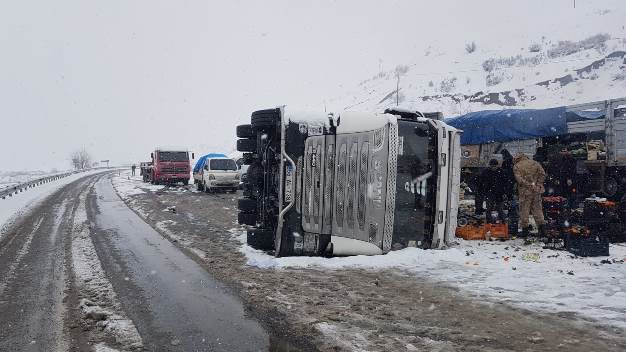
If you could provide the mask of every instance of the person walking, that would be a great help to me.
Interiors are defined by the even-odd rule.
[[[136,169],[136,165],[134,164],[132,164],[131,169],[132,176],[135,176]]]
[[[543,213],[542,200],[542,195],[545,191],[544,184],[546,173],[540,164],[536,161],[529,159],[525,154],[517,154],[514,159],[514,173],[518,188],[518,194],[520,209],[520,222],[522,229],[522,237],[528,236],[530,232],[529,223],[529,215],[532,215],[541,235],[545,235],[545,221]]]
[[[503,173],[499,166],[499,162],[495,159],[491,159],[489,163],[489,167],[482,172],[480,178],[481,186],[486,204],[486,218],[488,223],[495,223],[496,220],[504,221],[503,202],[504,190],[505,182]],[[497,212],[496,216],[492,215]]]

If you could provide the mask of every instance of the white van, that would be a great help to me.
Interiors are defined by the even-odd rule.
[[[218,190],[223,190],[236,192],[239,187],[240,179],[240,173],[237,164],[233,159],[222,156],[214,156],[210,154],[198,160],[198,164],[194,169],[193,178],[198,190],[206,192],[210,192]]]

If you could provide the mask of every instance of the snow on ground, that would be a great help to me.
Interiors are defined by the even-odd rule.
[[[51,176],[65,172],[59,172],[29,171],[31,172],[26,171],[22,172],[0,172],[0,190],[9,187],[36,179],[44,177]]]
[[[86,213],[86,190],[80,196],[80,202],[74,217],[74,229],[72,237],[72,267],[76,277],[77,284],[81,289],[81,300],[80,307],[85,317],[95,321],[97,326],[115,339],[118,344],[130,349],[140,349],[143,345],[142,340],[133,322],[124,314],[115,292],[102,267],[89,234],[89,226]],[[105,351],[104,346],[99,349]]]
[[[161,190],[165,188],[165,186],[159,185],[152,185],[152,184],[143,182],[141,176],[139,176],[139,172],[137,171],[135,176],[131,176],[131,171],[125,170],[121,171],[112,179],[113,185],[122,199],[128,199],[130,196],[140,194],[146,193],[146,191],[151,191],[153,192]]]
[[[459,244],[445,250],[426,250],[410,248],[392,252],[386,255],[325,258],[317,257],[293,257],[277,258],[243,244],[240,250],[247,258],[248,265],[269,269],[294,268],[310,268],[334,270],[349,268],[359,268],[369,270],[398,269],[416,278],[426,278],[459,288],[481,298],[508,303],[518,307],[550,312],[575,312],[604,323],[626,328],[626,244],[611,244],[609,257],[578,258],[565,251],[546,250],[538,244],[524,245],[520,239],[504,242],[472,241],[459,240]],[[246,235],[232,230],[244,244]]]
[[[29,189],[5,199],[0,199],[0,238],[7,227],[22,214],[38,204],[48,196],[64,186],[84,176],[103,171],[101,170],[93,170],[76,174]]]

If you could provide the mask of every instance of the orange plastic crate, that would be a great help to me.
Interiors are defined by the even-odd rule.
[[[469,224],[461,227],[457,227],[456,232],[456,237],[462,238],[466,240],[485,240],[485,225],[469,225]]]
[[[491,239],[508,239],[510,238],[509,233],[509,229],[507,224],[486,224],[485,227],[485,233],[489,233]]]

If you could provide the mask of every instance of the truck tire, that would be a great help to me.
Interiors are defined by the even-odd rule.
[[[252,138],[256,136],[255,132],[253,130],[251,125],[249,124],[245,124],[247,125],[240,125],[236,127],[236,134],[238,138]]]
[[[272,231],[259,229],[249,230],[247,233],[247,244],[251,247],[255,249],[262,250],[270,250],[274,248],[274,235]]]
[[[254,161],[254,154],[252,153],[244,153],[242,157],[243,163],[245,165],[251,165]]]
[[[239,199],[238,200],[238,208],[240,212],[245,213],[252,213],[256,214],[257,212],[257,203],[255,200],[246,198],[241,198]]]
[[[240,225],[244,225],[255,226],[257,218],[256,214],[252,214],[239,212],[238,215],[238,222]]]
[[[256,142],[255,140],[246,138],[244,139],[238,139],[237,142],[237,150],[241,152],[255,152],[257,147]]]
[[[251,124],[253,129],[259,131],[265,131],[272,128],[277,127],[278,123],[280,120],[280,109],[266,109],[264,110],[259,110],[252,113],[251,118]]]

